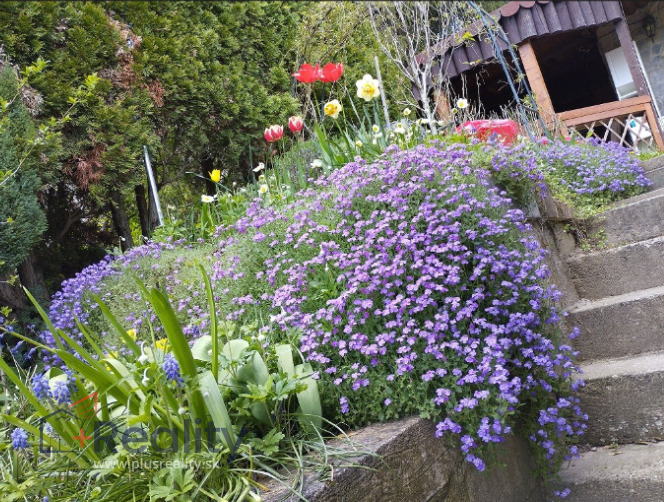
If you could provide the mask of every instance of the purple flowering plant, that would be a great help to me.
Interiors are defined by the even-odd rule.
[[[545,175],[547,183],[552,189],[556,197],[569,200],[573,206],[584,209],[587,214],[600,211],[606,204],[640,193],[652,183],[645,175],[637,156],[627,148],[615,142],[601,142],[594,137],[584,142],[568,142],[557,140],[546,146],[539,147],[538,152],[541,168]]]
[[[293,343],[318,372],[327,419],[353,426],[414,414],[436,419],[438,436],[455,438],[470,463],[483,470],[494,446],[516,430],[532,440],[548,469],[574,454],[574,443],[583,432],[585,417],[575,396],[573,352],[558,329],[557,289],[547,283],[545,253],[530,233],[523,214],[489,178],[502,173],[505,178],[541,186],[544,163],[530,146],[488,147],[489,162],[477,162],[478,145],[421,145],[408,152],[392,147],[372,164],[360,159],[319,179],[287,205],[278,208],[259,196],[250,204],[243,218],[217,229],[218,245],[199,261],[209,270],[220,319],[256,328],[265,345],[286,341]],[[140,333],[149,319],[157,333],[160,325],[124,276],[134,270],[143,280],[161,284],[174,299],[174,307],[191,342],[210,331],[201,282],[186,272],[193,250],[169,243],[139,248],[99,269],[88,282],[110,303],[118,298],[108,290],[121,292],[119,304],[126,306],[119,318]],[[86,281],[66,283],[54,313],[57,323],[70,326],[79,314],[95,320],[95,305],[80,306]]]
[[[280,211],[256,201],[236,224],[220,231],[222,237],[211,277],[229,319],[242,323],[269,320],[261,330],[273,342],[286,340],[295,329],[302,354],[319,371],[328,418],[354,426],[416,413],[437,420],[437,435],[457,437],[468,461],[482,470],[492,446],[519,427],[539,448],[543,459],[553,466],[571,455],[570,446],[584,430],[584,417],[575,394],[573,352],[556,328],[558,291],[546,282],[545,253],[529,232],[522,211],[513,208],[505,193],[490,185],[487,171],[472,169],[470,152],[464,146],[441,146],[402,151],[392,146],[382,158],[371,164],[359,159],[317,181],[314,187],[300,194],[299,200]]]

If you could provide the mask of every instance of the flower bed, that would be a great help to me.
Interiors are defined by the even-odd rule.
[[[521,211],[510,207],[510,200],[489,185],[487,171],[472,170],[469,151],[463,146],[418,147],[410,152],[391,147],[376,163],[354,162],[319,180],[282,211],[266,205],[257,198],[243,217],[230,227],[220,229],[221,243],[212,261],[212,286],[225,318],[256,328],[267,344],[286,340],[298,344],[304,356],[318,368],[326,416],[339,424],[358,425],[417,413],[437,420],[437,435],[457,437],[467,460],[483,470],[492,446],[518,427],[538,445],[543,459],[554,465],[574,452],[570,441],[584,430],[583,415],[574,396],[572,353],[555,329],[557,289],[545,283],[548,273],[543,263],[544,253],[529,232]],[[179,309],[205,334],[207,323],[203,309],[196,309],[196,299],[189,295]],[[133,318],[143,317],[140,306]]]

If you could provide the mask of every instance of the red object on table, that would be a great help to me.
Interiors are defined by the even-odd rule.
[[[456,132],[460,134],[467,134],[474,135],[481,140],[486,140],[494,137],[505,144],[510,145],[516,140],[519,132],[519,127],[517,123],[512,120],[506,119],[497,119],[495,120],[476,120],[466,122],[456,128]]]

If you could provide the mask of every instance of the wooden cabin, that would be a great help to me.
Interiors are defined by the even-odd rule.
[[[637,150],[643,143],[663,151],[662,133],[664,101],[664,3],[641,1],[594,1],[539,0],[509,2],[492,13],[516,51],[539,110],[549,129],[620,142]],[[428,55],[436,58],[439,70],[447,81],[452,99],[463,96],[473,104],[481,105],[484,115],[501,115],[514,104],[514,98],[488,36],[480,34],[471,40],[448,43],[432,48]],[[449,109],[450,105],[442,96],[435,96],[439,113]],[[468,28],[473,34],[478,33],[478,25]],[[501,43],[501,50],[506,54],[507,44]]]

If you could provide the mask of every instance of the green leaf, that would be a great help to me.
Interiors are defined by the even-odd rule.
[[[195,360],[206,362],[210,362],[212,360],[212,356],[211,352],[213,343],[210,335],[204,335],[197,339],[194,343],[191,349],[192,355]]]
[[[222,434],[223,441],[230,450],[234,447],[236,439],[231,420],[225,403],[216,380],[211,372],[207,371],[199,376],[199,386],[208,411],[216,427],[227,431],[228,437],[230,440],[230,444],[227,443],[226,435]]]
[[[303,381],[308,387],[297,394],[299,403],[303,414],[301,422],[306,426],[312,426],[319,430],[322,428],[322,410],[317,381],[309,376],[313,373],[311,364],[307,363],[297,365],[295,369],[297,375],[301,376]]]
[[[157,289],[153,288],[151,292],[151,303],[154,310],[161,322],[166,333],[172,351],[178,362],[186,383],[192,394],[191,399],[191,407],[194,414],[194,418],[200,418],[204,427],[207,422],[207,415],[205,411],[205,404],[199,390],[195,388],[197,373],[197,368],[190,348],[187,340],[184,335],[180,324],[172,307],[166,295]]]
[[[290,344],[280,344],[275,347],[275,351],[277,356],[277,367],[286,373],[289,377],[293,377],[295,374],[295,368],[292,353],[292,348]]]

